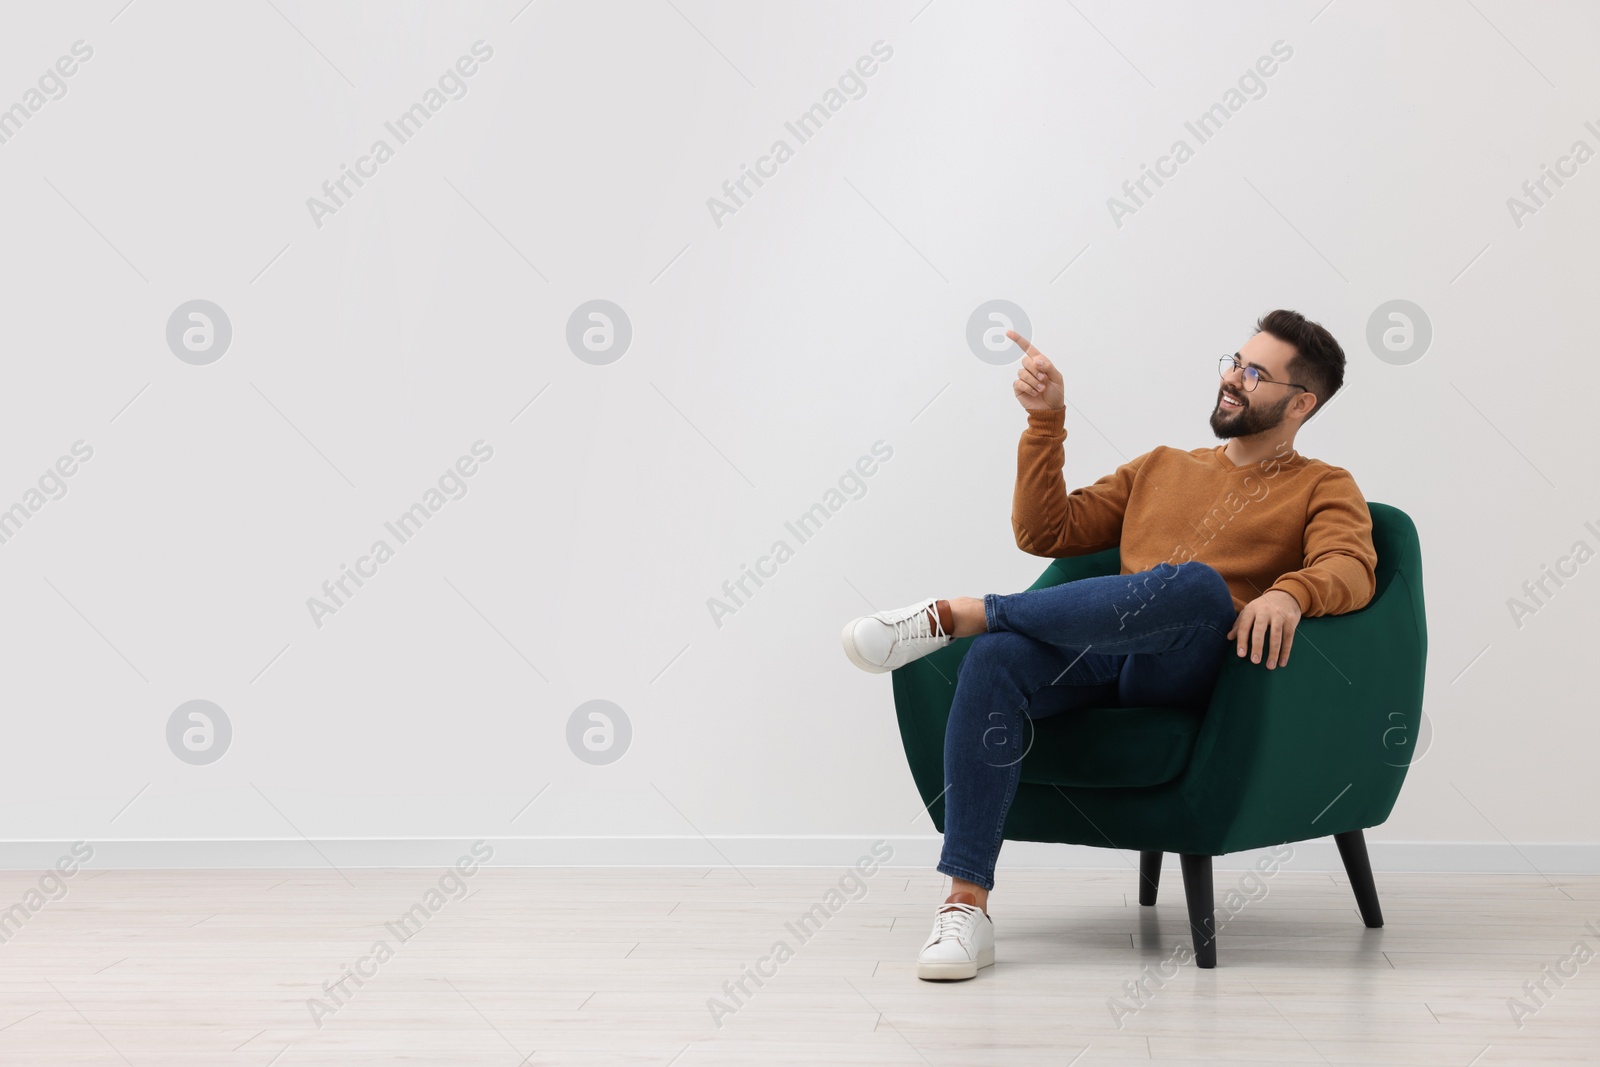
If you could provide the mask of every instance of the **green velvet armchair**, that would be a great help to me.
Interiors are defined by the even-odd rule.
[[[1407,772],[1412,741],[1419,736],[1426,653],[1426,633],[1419,538],[1413,521],[1396,507],[1369,502],[1377,560],[1375,595],[1365,608],[1345,614],[1302,618],[1289,665],[1272,670],[1230,654],[1205,711],[1155,707],[1115,707],[1066,712],[1034,720],[1032,742],[1022,762],[1019,790],[1005,822],[1005,839],[1077,844],[1141,851],[1140,904],[1154,905],[1163,853],[1179,853],[1197,964],[1213,968],[1216,957],[1212,857],[1331,834],[1338,846],[1366,926],[1383,925],[1362,831],[1388,818]],[[959,666],[972,639],[966,638],[892,672],[899,729],[914,781],[938,830],[944,831],[943,741]],[[1054,560],[1030,589],[1120,571],[1119,551]]]

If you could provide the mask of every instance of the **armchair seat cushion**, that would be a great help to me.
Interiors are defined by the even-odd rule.
[[[1101,707],[1068,711],[1031,720],[1032,737],[1021,767],[1021,780],[1026,783],[1093,788],[1141,787],[1158,785],[1179,778],[1187,767],[1206,713],[1204,708],[1156,707]]]

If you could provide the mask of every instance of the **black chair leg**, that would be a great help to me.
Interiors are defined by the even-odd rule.
[[[1179,854],[1197,966],[1201,968],[1214,968],[1216,964],[1216,946],[1212,856]]]
[[[1356,830],[1335,835],[1335,840],[1345,868],[1355,894],[1361,917],[1368,928],[1378,928],[1384,925],[1363,831]]]
[[[1143,906],[1152,906],[1156,904],[1164,852],[1158,851],[1140,851],[1140,870],[1139,903]]]

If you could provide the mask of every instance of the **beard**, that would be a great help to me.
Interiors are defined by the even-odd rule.
[[[1293,394],[1270,406],[1257,403],[1249,393],[1233,393],[1222,387],[1218,392],[1217,403],[1210,418],[1210,427],[1215,435],[1221,439],[1248,436],[1272,430],[1280,425],[1284,418],[1287,406]],[[1244,406],[1235,409],[1222,406],[1221,399],[1225,394],[1239,401]]]

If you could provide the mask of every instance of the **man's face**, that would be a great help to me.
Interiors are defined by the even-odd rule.
[[[1263,332],[1254,336],[1239,349],[1238,357],[1242,367],[1255,366],[1261,377],[1254,391],[1247,391],[1242,371],[1231,372],[1222,379],[1209,425],[1216,436],[1223,439],[1252,435],[1276,429],[1284,419],[1287,407],[1301,391],[1285,385],[1289,380],[1288,364],[1296,352],[1293,346]]]

